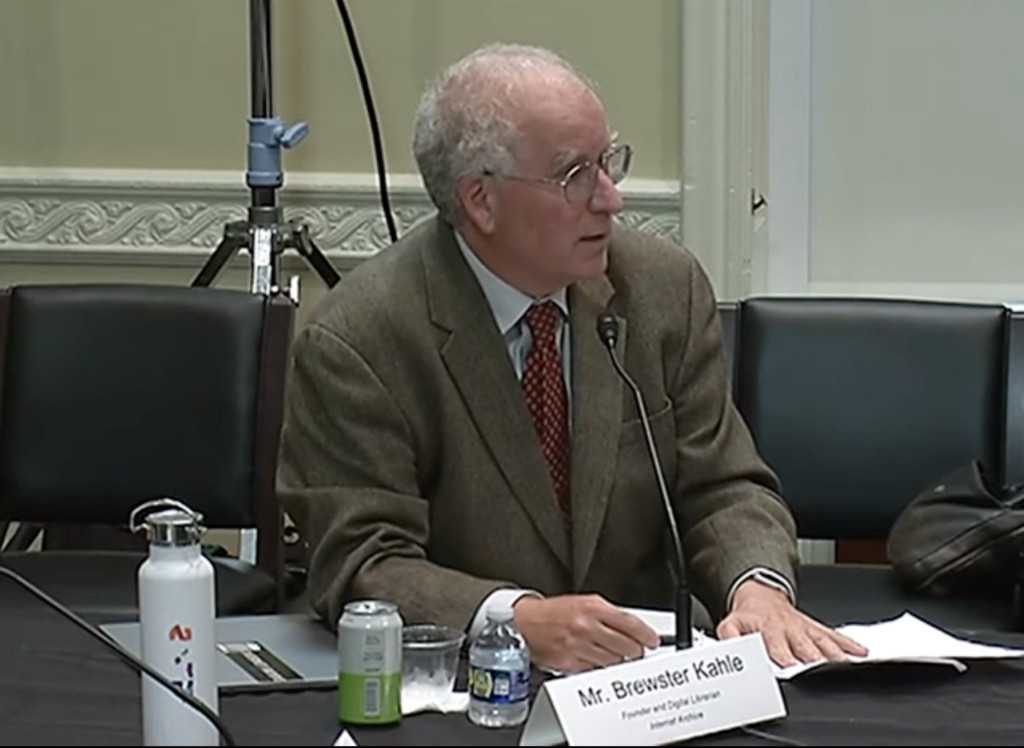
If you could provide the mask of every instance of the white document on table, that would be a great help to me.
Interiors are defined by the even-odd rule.
[[[963,672],[967,667],[961,660],[982,659],[1024,658],[1024,648],[1011,648],[977,643],[956,637],[926,622],[909,612],[895,618],[870,624],[848,624],[835,629],[867,647],[869,654],[864,657],[850,657],[844,662],[819,661],[799,664],[784,668],[772,664],[774,676],[780,680],[787,680],[810,670],[826,667],[844,667],[861,664],[895,662],[946,665]],[[674,635],[674,613],[670,611],[630,608],[624,609],[641,618],[660,635]],[[699,630],[693,629],[693,647],[699,647],[716,640]],[[655,650],[648,650],[647,656],[657,656],[673,652],[674,648],[665,646]]]
[[[660,636],[675,636],[675,611],[625,607],[621,609],[638,617],[654,630]],[[691,627],[692,643],[694,647],[713,641],[703,631]],[[666,651],[675,651],[670,647],[661,647]],[[651,653],[659,650],[647,650]]]
[[[868,648],[868,655],[863,657],[850,657],[844,662],[819,661],[799,664],[783,668],[772,666],[776,677],[781,680],[787,680],[806,671],[827,666],[838,667],[868,663],[901,662],[941,664],[951,666],[962,672],[967,666],[960,660],[1024,658],[1024,648],[1011,648],[977,643],[956,637],[907,612],[896,618],[871,624],[849,624],[835,629]]]

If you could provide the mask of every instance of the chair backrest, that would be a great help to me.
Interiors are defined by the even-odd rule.
[[[731,378],[731,384],[734,390],[736,385],[738,348],[738,329],[739,304],[734,301],[718,301],[717,307],[722,329],[722,343]]]
[[[113,284],[91,285],[14,286],[0,296],[4,315],[0,392],[0,520],[124,525],[133,507],[151,498],[176,497],[204,515],[206,527],[258,529],[257,563],[280,576],[282,515],[274,487],[293,308],[289,302],[229,289]]]
[[[1020,473],[1021,456],[1008,453],[1008,412],[1021,410],[1020,396],[1008,394],[1012,313],[1003,305],[874,298],[747,298],[740,306],[737,402],[764,457],[779,475],[786,498],[794,512],[801,537],[858,540],[884,540],[896,516],[915,495],[943,475],[976,459],[1000,482]]]

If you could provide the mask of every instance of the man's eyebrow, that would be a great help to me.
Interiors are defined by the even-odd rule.
[[[556,153],[551,162],[553,172],[560,174],[574,164],[587,159],[578,149],[562,149]]]
[[[555,154],[551,161],[553,173],[560,174],[571,166],[579,162],[591,160],[587,155],[582,153],[576,149],[562,149]],[[607,141],[602,150],[602,154],[609,148],[613,146],[618,140],[619,136],[618,132],[613,131],[609,131]]]

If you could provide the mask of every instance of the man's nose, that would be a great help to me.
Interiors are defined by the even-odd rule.
[[[621,211],[623,207],[623,200],[618,188],[609,175],[603,169],[599,169],[594,191],[590,203],[590,209],[596,212],[615,214]]]

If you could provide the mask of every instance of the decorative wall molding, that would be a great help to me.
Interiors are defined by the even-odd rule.
[[[0,167],[0,263],[110,264],[160,266],[196,265],[197,260],[212,253],[222,238],[225,223],[244,219],[251,195],[244,183],[244,172],[164,170],[104,170]],[[375,174],[286,173],[285,184],[278,193],[287,220],[306,224],[316,245],[343,271],[390,243],[382,213]],[[672,181],[629,179],[622,186],[627,208],[621,217],[623,223],[679,242],[682,233],[679,183]],[[390,175],[387,189],[400,235],[434,212],[417,175]]]

